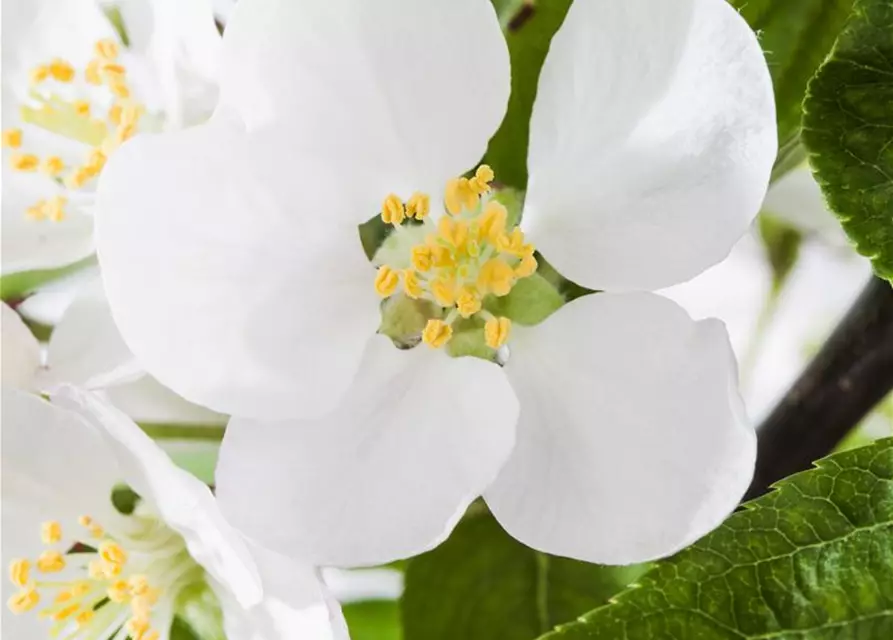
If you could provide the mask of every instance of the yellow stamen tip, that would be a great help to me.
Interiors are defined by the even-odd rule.
[[[510,335],[512,322],[507,318],[503,317],[495,318],[488,319],[485,325],[485,340],[487,345],[493,349],[497,349],[506,343]]]
[[[417,273],[411,269],[405,269],[403,272],[403,285],[405,294],[412,299],[418,299],[422,294],[423,290],[418,278]]]
[[[117,43],[113,40],[109,39],[101,39],[94,44],[94,53],[100,58],[106,61],[112,61],[116,59],[119,52]]]
[[[406,208],[407,215],[411,216],[418,220],[423,220],[430,213],[430,197],[426,194],[419,192],[417,192],[412,195],[407,203]]]
[[[53,544],[59,542],[62,538],[62,531],[61,524],[56,521],[48,521],[41,524],[41,539],[44,544]]]
[[[64,556],[59,551],[44,551],[39,557],[36,563],[37,569],[44,573],[55,573],[61,571],[65,568],[66,564]]]
[[[399,273],[386,265],[384,265],[379,268],[376,276],[374,285],[376,291],[381,297],[386,298],[392,295],[395,291],[399,283]]]
[[[464,318],[469,318],[480,310],[482,305],[480,296],[473,290],[465,287],[457,298],[456,303],[457,308],[460,314]]]
[[[61,59],[54,59],[49,66],[49,72],[55,80],[66,83],[70,82],[74,79],[75,73],[74,67],[66,61]]]
[[[381,217],[384,222],[396,226],[400,225],[404,220],[406,216],[406,212],[403,203],[397,195],[393,194],[389,194],[383,202],[381,210]]]
[[[430,270],[432,266],[432,252],[430,247],[426,245],[417,245],[411,249],[411,261],[414,268],[420,272],[426,272]]]
[[[8,148],[18,148],[21,146],[23,137],[21,129],[14,128],[5,130],[2,133],[2,146]]]
[[[452,327],[441,320],[435,319],[429,319],[422,333],[422,338],[425,343],[434,348],[440,348],[446,344],[452,337]]]
[[[113,565],[121,565],[125,563],[127,559],[127,555],[121,546],[114,542],[110,541],[106,541],[101,544],[99,548],[99,556],[106,562]]]
[[[31,564],[27,559],[15,559],[10,563],[9,572],[9,576],[12,583],[19,587],[24,587],[28,584],[29,580]]]
[[[10,158],[12,168],[18,171],[27,172],[35,171],[38,167],[40,163],[39,159],[36,155],[30,154],[13,154]]]
[[[39,603],[40,599],[38,592],[34,589],[27,589],[12,596],[7,603],[8,608],[15,614],[20,614],[31,610]]]
[[[41,171],[50,176],[56,176],[62,172],[65,167],[64,162],[59,156],[48,156],[43,161],[41,165]]]

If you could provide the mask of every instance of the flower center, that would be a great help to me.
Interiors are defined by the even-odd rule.
[[[94,47],[94,55],[82,73],[82,82],[77,82],[79,74],[69,61],[57,58],[30,70],[29,103],[20,106],[20,115],[23,123],[86,145],[82,160],[69,166],[60,155],[51,153],[42,157],[26,149],[28,129],[10,129],[2,131],[2,146],[13,150],[9,158],[12,169],[21,172],[41,172],[58,184],[72,190],[77,190],[86,186],[100,174],[109,155],[136,132],[140,118],[145,110],[143,105],[132,100],[125,67],[118,62],[118,46],[113,40],[99,40]],[[26,210],[27,217],[34,220],[60,221],[65,218],[66,197],[57,195],[38,201]],[[94,113],[102,110],[102,117]]]
[[[204,571],[189,555],[182,537],[153,516],[131,516],[136,528],[126,536],[126,541],[116,539],[90,516],[83,516],[78,520],[85,530],[79,535],[65,537],[58,521],[43,522],[40,534],[46,548],[36,560],[14,559],[9,566],[9,578],[20,590],[8,600],[8,607],[14,614],[23,614],[41,607],[35,615],[53,622],[49,635],[56,637],[64,631],[67,640],[96,640],[110,636],[116,630],[123,627],[132,640],[156,640],[162,635],[152,613],[158,610],[157,604],[163,599],[168,615],[177,595],[187,587],[204,580]]]
[[[492,198],[491,185],[495,175],[489,166],[481,165],[472,178],[452,179],[446,186],[444,201],[446,212],[423,242],[410,245],[406,263],[412,266],[400,269],[384,263],[379,267],[374,284],[376,292],[383,298],[391,298],[402,285],[402,293],[410,299],[429,301],[438,310],[437,317],[429,318],[420,337],[430,347],[441,348],[453,337],[453,324],[459,319],[482,318],[485,341],[491,349],[497,349],[506,343],[510,335],[511,320],[496,316],[485,309],[488,296],[502,297],[509,294],[516,282],[533,274],[537,267],[533,245],[526,242],[521,229],[507,227],[507,208]],[[404,220],[425,221],[430,209],[430,196],[416,192],[404,203],[394,193],[386,197],[380,213],[383,221],[394,226],[397,233],[405,233]]]

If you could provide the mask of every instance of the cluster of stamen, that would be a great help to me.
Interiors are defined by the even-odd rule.
[[[131,640],[157,640],[161,634],[150,625],[150,614],[160,595],[160,590],[152,587],[146,575],[131,571],[128,565],[128,553],[90,516],[81,516],[80,523],[85,529],[84,541],[60,547],[64,539],[61,525],[54,520],[43,523],[40,534],[46,548],[36,560],[14,559],[9,566],[9,578],[19,591],[8,600],[8,607],[14,614],[23,614],[41,607],[37,612],[38,617],[54,621],[50,636],[55,637],[64,630],[72,630],[65,637],[72,640],[89,638],[115,624],[123,624]]]
[[[519,228],[507,229],[508,213],[506,207],[491,197],[491,184],[495,175],[489,166],[481,164],[473,177],[453,179],[446,186],[444,204],[447,214],[438,220],[435,233],[428,234],[424,242],[411,246],[410,268],[396,269],[386,264],[379,266],[374,287],[383,299],[394,295],[402,285],[402,293],[412,299],[433,301],[441,310],[440,317],[429,319],[422,333],[422,340],[433,348],[443,347],[453,337],[453,323],[462,318],[481,317],[484,321],[484,335],[487,346],[497,349],[507,342],[511,329],[511,321],[504,317],[497,317],[485,309],[486,296],[502,297],[508,294],[518,280],[532,275],[537,267],[533,245],[525,242],[524,234]],[[406,218],[424,220],[430,211],[430,199],[427,194],[414,193],[404,205],[398,196],[391,194],[384,201],[381,212],[382,220],[394,226],[399,233]]]
[[[55,59],[31,69],[29,96],[33,104],[21,106],[21,118],[23,122],[88,145],[90,149],[80,164],[69,167],[59,155],[40,156],[23,150],[25,135],[22,129],[10,129],[2,131],[2,146],[13,150],[8,160],[14,170],[22,172],[40,172],[69,189],[82,189],[100,174],[110,154],[136,133],[144,107],[132,99],[126,69],[118,60],[118,45],[113,40],[103,39],[95,44],[93,57],[82,72],[83,81],[88,85],[103,88],[110,93],[110,106],[100,117],[93,113],[93,106],[90,100],[65,100],[52,92],[53,82],[71,86],[78,78],[78,72],[73,65],[62,59]],[[57,195],[37,202],[26,210],[27,217],[36,220],[64,220],[67,198]]]

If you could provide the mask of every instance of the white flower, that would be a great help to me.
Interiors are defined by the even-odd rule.
[[[216,96],[216,62],[219,44],[209,0],[131,0],[127,5],[144,9],[123,26],[131,28],[132,48],[127,48],[95,0],[10,0],[4,2],[2,103],[3,179],[3,273],[67,266],[93,253],[92,207],[96,180],[109,156],[127,139],[138,132],[175,128],[208,115]]]
[[[22,640],[60,636],[77,640],[167,639],[173,617],[195,607],[202,609],[209,637],[239,640],[319,639],[346,638],[343,621],[311,567],[282,557],[243,540],[223,519],[208,488],[175,465],[126,417],[88,393],[69,387],[60,390],[51,403],[23,392],[3,389],[2,511],[2,555],[9,577],[4,579],[3,593],[11,611],[2,616],[2,636]],[[113,507],[112,493],[123,481],[142,497],[131,514]]]
[[[776,149],[771,82],[756,38],[738,14],[722,0],[677,2],[577,0],[554,39],[542,72],[531,127],[523,233],[500,228],[503,213],[490,201],[488,168],[463,182],[450,179],[475,166],[505,111],[511,70],[495,12],[486,0],[360,2],[240,0],[223,36],[221,100],[210,124],[175,134],[135,140],[124,147],[103,174],[98,197],[98,251],[112,311],[126,341],[150,372],[189,399],[232,415],[217,472],[220,503],[236,525],[278,551],[310,549],[323,564],[367,564],[419,552],[443,539],[471,499],[482,494],[505,529],[531,547],[594,561],[625,564],[670,553],[709,531],[734,507],[753,473],[754,436],[741,411],[733,356],[721,322],[694,322],[674,303],[646,291],[688,279],[724,257],[752,220],[764,195]],[[524,327],[478,312],[488,343],[510,353],[502,366],[472,357],[452,358],[426,346],[401,351],[376,330],[381,321],[379,297],[403,289],[438,302],[412,308],[430,321],[420,336],[436,346],[449,339],[448,321],[475,311],[481,295],[501,296],[533,270],[531,244],[566,277],[604,293],[578,298],[537,326]],[[378,211],[394,223],[407,214],[427,222],[397,228],[377,276],[359,246],[356,226]],[[476,287],[454,309],[449,298],[466,292],[450,275]],[[419,232],[440,235],[409,256]],[[299,523],[281,512],[311,514],[310,523]]]

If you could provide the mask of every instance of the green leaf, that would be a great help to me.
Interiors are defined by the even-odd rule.
[[[853,5],[853,0],[731,0],[731,4],[736,7],[759,36],[772,77],[775,91],[779,140],[781,146],[780,161],[784,161],[789,154],[797,155],[797,137],[801,126],[802,104],[808,82],[828,54],[845,23]],[[796,166],[797,162],[792,162],[789,168]]]
[[[493,168],[498,182],[520,189],[525,189],[527,182],[527,150],[529,135],[529,124],[540,72],[553,35],[561,25],[570,6],[572,0],[493,0],[505,33],[512,67],[511,94],[505,118],[490,143],[484,161]]]
[[[604,567],[547,555],[530,549],[510,537],[487,512],[463,520],[446,542],[436,549],[410,561],[406,574],[405,590],[401,606],[405,640],[531,640],[559,623],[568,621],[603,602],[642,573],[642,567]]]
[[[885,439],[867,447],[836,454],[817,462],[816,468],[782,480],[771,493],[748,504],[709,535],[640,578],[638,585],[616,596],[611,603],[546,636],[542,640],[573,640],[594,638],[659,640],[688,638],[742,640],[751,639],[832,640],[893,638],[893,439]]]
[[[351,603],[343,605],[342,609],[348,625],[351,640],[401,640],[402,636],[400,621],[399,607],[397,601],[382,600],[378,601],[367,601]]]
[[[838,216],[845,231],[854,242],[859,253],[871,259],[875,270],[882,277],[893,280],[893,0],[862,0],[857,3],[854,15],[839,39],[830,57],[810,84],[805,106],[803,140],[810,153],[809,160],[830,207]]]

